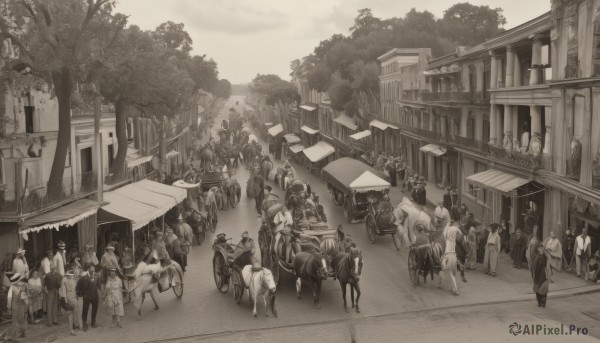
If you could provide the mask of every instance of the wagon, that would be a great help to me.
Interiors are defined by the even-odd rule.
[[[332,195],[334,204],[338,206],[343,206],[345,215],[349,223],[363,219],[369,214],[369,196],[375,196],[379,198],[388,193],[390,188],[389,177],[385,174],[355,159],[344,157],[330,163],[322,169],[321,175],[326,180]]]
[[[373,195],[370,196],[368,196],[368,213],[365,219],[365,224],[368,237],[371,244],[375,243],[377,236],[388,235],[392,235],[392,239],[397,251],[400,247],[400,244],[398,234],[398,228],[394,223],[392,210],[383,212],[377,210],[377,203],[382,200]]]
[[[233,294],[235,302],[239,304],[243,296],[243,292],[245,288],[245,284],[242,275],[242,270],[244,266],[239,260],[234,260],[234,257],[236,249],[243,249],[237,245],[229,244],[230,238],[225,242],[223,243],[218,243],[216,238],[213,244],[212,248],[214,252],[213,261],[213,275],[217,289],[222,293],[228,293],[231,285],[233,289]]]

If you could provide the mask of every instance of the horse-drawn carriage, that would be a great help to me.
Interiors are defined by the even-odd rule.
[[[322,169],[322,177],[327,181],[329,189],[333,197],[334,204],[338,206],[343,206],[345,215],[349,223],[365,218],[370,212],[370,208],[369,196],[382,199],[384,194],[388,193],[390,185],[389,179],[386,175],[363,163],[355,159],[344,157],[330,163]]]

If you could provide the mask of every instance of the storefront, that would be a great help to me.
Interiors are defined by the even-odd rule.
[[[361,155],[365,154],[371,150],[371,146],[370,142],[371,132],[370,130],[365,130],[360,132],[350,135],[351,143],[357,155]]]
[[[303,150],[303,152],[307,159],[308,167],[311,171],[315,170],[319,170],[330,162],[331,157],[335,152],[335,148],[329,144],[323,141],[321,141],[310,147]]]
[[[425,168],[427,171],[426,175],[428,183],[432,183],[443,187],[444,183],[448,183],[448,162],[442,157],[447,154],[447,149],[443,147],[433,144],[428,144],[419,148],[420,151],[426,154],[426,164]]]
[[[285,154],[289,153],[288,152],[289,147],[291,147],[300,143],[301,143],[301,140],[297,135],[290,133],[283,135],[283,140],[284,140],[282,149]]]
[[[303,144],[306,146],[311,146],[316,144],[319,138],[319,134],[318,136],[319,130],[314,129],[308,126],[305,125],[301,127]]]
[[[376,154],[388,153],[392,153],[400,148],[396,146],[401,144],[399,142],[395,142],[396,135],[387,129],[398,130],[400,129],[393,125],[378,120],[374,120],[370,122],[369,126],[373,128],[372,135],[372,146],[375,150]]]
[[[283,127],[280,123],[268,129],[269,137],[270,141],[269,142],[269,153],[275,154],[275,159],[281,159],[282,146],[283,142],[282,135],[283,137]]]

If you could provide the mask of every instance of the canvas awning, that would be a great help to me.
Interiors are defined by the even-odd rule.
[[[283,136],[285,137],[284,138],[288,144],[296,144],[301,142],[301,139],[297,136],[294,134],[287,134]]]
[[[283,133],[283,128],[281,124],[278,124],[268,129],[268,133],[272,136],[275,137],[282,133]]]
[[[349,186],[352,190],[359,192],[377,191],[381,191],[386,190],[390,188],[391,184],[385,180],[382,179],[376,175],[369,171],[365,171],[365,172],[352,182]]]
[[[341,114],[341,115],[334,119],[333,121],[346,127],[353,131],[357,129],[358,128],[353,119],[348,116],[344,114]]]
[[[329,144],[323,141],[319,141],[314,145],[310,147],[303,150],[304,153],[308,158],[311,162],[317,162],[322,160],[335,152],[335,148]]]
[[[490,168],[489,170],[468,176],[466,179],[467,182],[480,187],[497,191],[512,196],[516,195],[516,189],[530,182],[530,180],[522,178],[521,177]]]
[[[72,226],[84,219],[95,214],[100,206],[101,204],[95,201],[87,199],[82,199],[39,215],[27,219],[19,225],[21,228],[19,232],[21,234],[26,234],[30,232],[38,232],[45,229],[57,229],[61,226]]]
[[[144,156],[139,149],[137,149],[132,147],[128,147],[127,150],[126,162],[128,167],[131,168],[151,161],[153,157],[153,155]]]
[[[300,144],[297,144],[290,147],[289,148],[291,152],[295,154],[300,152],[304,150],[305,149],[304,145]]]
[[[187,190],[163,184],[148,180],[142,180],[135,183],[127,185],[109,192],[104,192],[104,200],[109,204],[102,206],[102,209],[117,216],[129,219],[133,230],[137,230],[147,224],[151,221],[165,214],[167,211],[181,203],[187,197]]]
[[[429,153],[437,157],[440,156],[444,155],[447,151],[445,147],[441,147],[437,145],[433,144],[428,144],[418,149],[421,151],[427,153]]]
[[[307,105],[301,105],[300,108],[308,111],[312,111],[316,110],[316,107],[311,106]]]
[[[173,151],[169,151],[166,155],[166,158],[170,158],[175,157],[179,155],[179,152],[174,150],[171,150]]]
[[[349,137],[355,140],[360,140],[364,138],[368,137],[371,135],[371,131],[369,130],[365,130],[351,135]]]
[[[309,127],[305,125],[301,127],[301,130],[309,134],[315,134],[319,132],[319,130],[316,130]]]
[[[394,129],[399,129],[399,128],[393,125],[377,120],[372,120],[369,125],[377,128],[381,130],[385,130],[389,128]]]

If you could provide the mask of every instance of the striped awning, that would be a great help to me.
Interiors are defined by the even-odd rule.
[[[469,183],[484,188],[489,189],[503,193],[507,195],[514,196],[516,195],[516,189],[530,182],[530,180],[494,169],[489,169],[489,170],[468,176],[465,180]]]
[[[44,229],[57,229],[61,226],[72,226],[84,219],[95,214],[100,206],[101,204],[95,201],[87,199],[80,200],[39,215],[29,218],[19,225],[21,228],[19,232],[20,234],[25,235],[30,232],[38,232]]]

